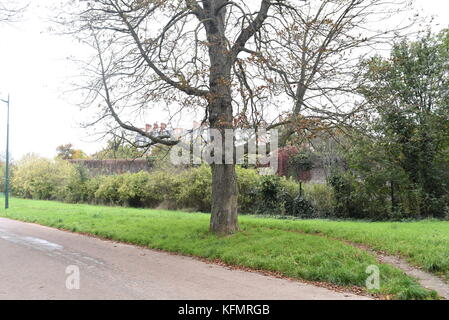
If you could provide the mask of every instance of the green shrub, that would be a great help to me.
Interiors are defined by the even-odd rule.
[[[286,193],[283,198],[281,202],[283,205],[285,215],[303,218],[315,218],[315,210],[311,203],[306,199],[302,195],[298,194],[295,196],[289,195],[291,194]]]
[[[71,176],[75,175],[75,167],[68,162],[63,160],[49,160],[33,155],[28,155],[19,162],[12,178],[12,183],[14,190],[14,195],[25,198],[29,198],[45,200],[57,200],[64,192],[64,188],[66,187]]]
[[[114,176],[105,176],[101,181],[101,183],[95,193],[95,200],[99,203],[106,204],[119,205],[123,205],[123,200],[122,202],[118,189],[123,185],[126,175],[116,175]]]
[[[176,191],[175,199],[178,208],[191,209],[209,213],[211,209],[211,195],[212,185],[211,180],[212,178],[210,166],[203,165],[201,166],[184,171],[180,174],[178,183],[179,187]]]
[[[72,173],[67,180],[67,185],[60,189],[57,196],[58,200],[66,201],[73,203],[83,202],[87,202],[93,197],[89,197],[87,184],[89,180],[89,174],[87,169],[81,164],[76,164]]]
[[[5,167],[6,167],[5,163],[0,161],[0,193],[3,193],[5,189]],[[10,164],[9,169],[9,177],[10,183],[9,188],[11,193],[12,187],[12,183],[11,183],[15,168],[14,165]]]
[[[345,174],[340,172],[334,172],[329,179],[329,183],[332,187],[334,192],[334,200],[335,213],[336,217],[343,218],[355,217],[359,215],[361,208],[357,206],[356,199],[354,199],[355,187],[355,182],[349,174]]]
[[[150,174],[150,178],[146,186],[147,190],[147,193],[145,201],[146,205],[154,207],[158,206],[164,202],[166,207],[170,209],[176,209],[176,203],[175,198],[178,192],[179,186],[179,181],[176,179],[178,175],[172,172],[160,170],[159,171],[151,172]]]
[[[258,192],[259,192],[259,200],[257,206],[257,214],[283,214],[284,209],[281,206],[282,189],[281,182],[281,178],[277,176],[268,175],[262,177]]]
[[[280,184],[282,192],[286,193],[294,197],[300,194],[300,187],[299,183],[294,180],[295,179],[291,178],[280,177]]]
[[[329,180],[334,192],[334,198],[335,216],[341,218],[347,218],[381,220],[393,219],[397,214],[393,212],[388,185],[386,180],[376,175],[368,176],[362,181],[358,179],[350,172],[334,172]]]
[[[333,216],[334,212],[334,196],[333,191],[331,186],[324,184],[307,183],[303,185],[304,193],[304,198],[310,202],[314,209],[317,216],[322,218],[327,217]]]
[[[257,201],[255,205],[257,214],[280,215],[300,216],[299,210],[301,211],[296,202],[300,201],[298,197],[300,196],[299,189],[299,185],[294,180],[283,177],[270,175],[265,176],[261,176],[259,185]]]
[[[241,167],[237,167],[236,169],[238,188],[238,198],[239,212],[246,213],[252,213],[256,210],[255,205],[258,200],[259,184],[260,186],[262,176],[254,169],[245,169]]]
[[[126,205],[134,207],[157,207],[165,201],[167,207],[175,209],[176,207],[176,197],[179,193],[180,188],[179,187],[180,183],[175,174],[160,170],[149,173],[143,171],[133,174],[125,174],[122,186],[118,189],[120,201]]]
[[[146,172],[142,171],[134,174],[128,173],[122,175],[123,178],[122,183],[119,187],[117,191],[120,202],[127,206],[136,207],[153,206],[155,203],[145,203],[149,196],[148,187],[147,187],[150,179],[150,175]]]
[[[438,217],[449,217],[449,196],[443,195],[438,197],[427,194],[417,185],[394,182],[393,187],[390,181],[406,181],[399,173],[393,177],[387,171],[367,172],[364,176],[357,176],[351,172],[334,172],[329,180],[329,185],[315,184],[304,184],[302,190],[296,181],[284,177],[260,175],[256,169],[247,169],[236,167],[238,190],[239,213],[294,216],[303,218],[330,217],[379,220],[413,218],[421,218],[431,214]],[[204,165],[179,171],[175,168],[161,169],[151,172],[128,173],[119,175],[90,177],[87,169],[81,165],[75,165],[63,160],[50,160],[29,154],[13,166],[14,171],[11,177],[11,187],[13,195],[24,198],[65,201],[75,203],[81,202],[100,204],[122,205],[136,207],[162,207],[168,209],[188,209],[197,211],[210,212],[211,206],[211,166]]]
[[[85,182],[86,200],[87,201],[85,202],[98,204],[99,200],[95,197],[95,195],[100,186],[106,178],[106,176],[95,176],[97,177],[92,177]]]

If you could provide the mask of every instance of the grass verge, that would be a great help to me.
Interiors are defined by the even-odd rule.
[[[227,237],[216,237],[208,232],[209,215],[203,214],[168,211],[96,206],[77,204],[66,204],[57,202],[14,199],[11,203],[12,208],[7,211],[2,210],[0,216],[72,231],[86,233],[110,239],[203,258],[222,261],[227,264],[280,273],[284,276],[312,281],[323,282],[345,287],[357,286],[364,289],[367,277],[366,268],[371,265],[379,265],[381,280],[381,288],[370,292],[402,299],[427,299],[436,298],[436,294],[420,287],[415,280],[407,276],[401,271],[388,265],[378,263],[374,257],[363,251],[336,240],[305,234],[286,232],[289,228],[298,228],[297,222],[241,217],[241,232]],[[286,223],[285,228],[280,225]]]
[[[344,221],[314,220],[294,220],[260,219],[252,217],[242,217],[240,221],[243,224],[255,227],[266,227],[272,229],[290,231],[299,231],[309,234],[323,234],[331,238],[345,240],[366,245],[377,251],[386,252],[392,255],[399,255],[415,266],[444,277],[449,281],[449,221],[431,220],[408,222],[366,222]]]

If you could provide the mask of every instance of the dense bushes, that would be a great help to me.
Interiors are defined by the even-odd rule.
[[[159,170],[151,172],[128,173],[120,175],[102,176],[91,177],[87,169],[79,164],[74,165],[62,160],[51,160],[28,156],[14,166],[11,183],[14,196],[26,198],[56,200],[75,203],[88,203],[123,206],[174,209],[209,212],[211,207],[211,168],[205,165],[185,170]],[[237,167],[237,178],[239,193],[239,212],[248,214],[293,216],[303,218],[329,218],[385,220],[389,219],[420,218],[420,209],[423,205],[420,191],[404,185],[394,185],[394,202],[392,202],[392,189],[388,182],[389,175],[378,170],[362,177],[355,175],[352,171],[334,173],[329,180],[329,185],[321,184],[305,184],[301,186],[293,180],[282,177],[260,175],[256,170]],[[434,207],[442,206],[439,202]],[[428,202],[435,201],[429,198]]]
[[[57,160],[53,161],[46,159],[33,156],[27,156],[19,162],[12,178],[12,185],[14,194],[20,197],[38,199],[60,199],[65,198],[65,193],[70,179],[75,173],[75,167],[63,160]]]
[[[237,182],[239,191],[238,198],[239,211],[247,213],[254,211],[254,200],[257,196],[258,192],[258,185],[260,180],[260,176],[256,170],[252,169],[245,169],[237,166],[236,170],[238,178]]]
[[[431,217],[440,218],[445,218],[449,217],[449,200],[447,197],[425,199],[426,195],[420,188],[406,181],[399,183],[392,183],[388,176],[383,174],[382,170],[370,172],[370,176],[364,176],[362,180],[359,175],[351,171],[343,172],[335,172],[328,181],[333,188],[334,198],[333,204],[335,217],[340,218],[349,218],[379,220],[392,220],[419,219]],[[429,203],[433,204],[434,207],[433,211],[428,209]],[[315,206],[322,208],[322,205]]]
[[[92,200],[89,196],[90,193],[88,187],[89,175],[88,171],[83,165],[77,164],[78,165],[73,165],[74,169],[69,177],[68,176],[67,185],[63,189],[58,198],[65,201],[73,203],[80,202],[88,202]]]
[[[211,181],[211,171],[209,167],[204,165],[197,168],[184,171],[178,177],[179,181],[175,182],[176,188],[175,200],[177,208],[186,208],[205,212],[209,212],[211,207],[211,194],[212,190]]]
[[[11,182],[13,194],[19,197],[36,199],[55,200],[76,203],[88,203],[137,207],[176,209],[209,212],[211,207],[211,168],[205,165],[184,170],[160,170],[149,172],[129,173],[118,175],[92,177],[86,168],[78,164],[74,165],[62,160],[51,160],[28,156],[14,166]],[[361,178],[350,171],[333,173],[329,180],[329,185],[321,184],[304,184],[300,186],[296,181],[284,177],[260,175],[256,170],[237,167],[237,178],[239,193],[239,213],[250,214],[286,216],[293,216],[303,218],[326,218],[382,220],[410,218],[420,218],[420,208],[423,204],[420,191],[400,185],[394,185],[394,204],[392,200],[391,187],[388,183],[388,176],[379,170]],[[442,206],[438,202],[435,207]]]
[[[330,217],[334,216],[335,212],[334,201],[334,191],[330,185],[322,184],[309,183],[303,185],[304,191],[304,198],[308,200],[314,209],[315,216],[322,217]]]
[[[120,196],[119,190],[124,183],[126,175],[114,175],[112,176],[106,176],[103,180],[99,185],[98,189],[94,192],[94,198],[99,202],[105,204],[121,205],[123,202]]]
[[[15,196],[27,198],[57,200],[75,203],[79,202],[122,206],[179,209],[209,212],[211,205],[211,172],[210,167],[205,165],[180,171],[172,170],[162,170],[150,172],[128,173],[120,175],[90,177],[87,169],[78,164],[74,165],[61,160],[53,161],[36,157],[28,157],[16,165],[12,183]],[[313,205],[320,205],[328,201],[329,193],[329,188],[325,186],[307,188],[305,193],[301,196],[299,185],[293,180],[275,176],[262,176],[254,169],[245,169],[237,166],[237,171],[239,194],[239,212],[244,213],[278,215],[285,215],[303,217],[325,216],[329,214],[328,209],[317,209]]]
[[[257,199],[255,209],[258,214],[276,214],[308,218],[314,217],[314,209],[309,201],[303,197],[300,191],[300,186],[292,180],[270,175],[268,176],[262,176],[256,190],[257,190],[256,200]]]
[[[155,207],[164,200],[164,191],[161,185],[162,179],[153,177],[146,172],[143,171],[135,174],[125,174],[120,177],[123,177],[117,190],[119,202],[119,204],[135,207]],[[116,179],[121,176],[115,176]]]

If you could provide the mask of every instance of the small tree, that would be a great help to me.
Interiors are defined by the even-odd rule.
[[[92,155],[92,158],[101,160],[110,159],[137,159],[143,157],[147,150],[142,151],[132,144],[130,140],[126,139],[124,135],[120,136],[115,136],[107,141],[107,145],[101,150]]]
[[[369,183],[367,175],[373,178],[382,176],[384,186],[388,183],[393,207],[395,207],[400,195],[407,193],[409,198],[414,198],[417,216],[443,216],[449,205],[449,163],[448,159],[449,145],[449,93],[447,89],[449,85],[449,31],[445,30],[436,36],[429,34],[416,41],[404,41],[395,45],[389,58],[375,57],[365,62],[362,91],[372,111],[366,115],[366,132],[369,138],[364,137],[360,145],[353,155],[358,171],[364,174],[364,183]]]
[[[67,145],[62,145],[58,146],[56,150],[57,152],[57,158],[60,159],[67,160],[72,159],[70,160],[79,159],[85,159],[89,157],[83,152],[84,151],[78,149],[74,149],[72,144],[65,144]]]

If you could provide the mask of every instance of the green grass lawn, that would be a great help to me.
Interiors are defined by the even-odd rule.
[[[245,217],[241,219],[246,224],[280,230],[299,231],[309,234],[323,234],[331,238],[345,240],[370,246],[373,250],[388,252],[389,254],[402,256],[412,264],[435,274],[444,276],[449,281],[449,221],[429,220],[410,222],[361,222],[316,220],[292,220],[258,219],[250,217]]]
[[[404,247],[403,252],[407,251],[425,254],[426,249],[432,251],[427,253],[431,257],[444,255],[449,246],[449,239],[447,235],[439,235],[449,228],[446,222],[422,222],[424,232],[418,227],[412,228],[404,227],[400,224],[381,224],[315,221],[292,221],[244,217],[240,219],[241,232],[227,237],[216,237],[208,232],[209,218],[207,214],[97,206],[16,199],[11,200],[11,209],[0,211],[1,216],[24,221],[33,222],[52,227],[91,234],[111,239],[213,260],[218,259],[229,264],[277,272],[285,276],[313,281],[326,282],[341,286],[364,288],[367,275],[365,271],[369,265],[378,265],[381,273],[381,288],[379,293],[401,299],[418,299],[435,298],[435,293],[421,288],[414,279],[407,276],[401,271],[388,265],[379,264],[374,257],[364,251],[345,244],[339,241],[314,235],[315,232],[322,232],[340,238],[346,237],[351,240],[371,244],[376,248],[387,248],[389,239],[397,242],[390,248]],[[419,244],[427,237],[428,242],[424,248],[411,249],[413,243]],[[289,230],[300,230],[311,234],[287,232]],[[440,224],[444,225],[433,231],[433,227]],[[396,231],[396,238],[390,235]],[[376,235],[378,243],[375,247]]]

